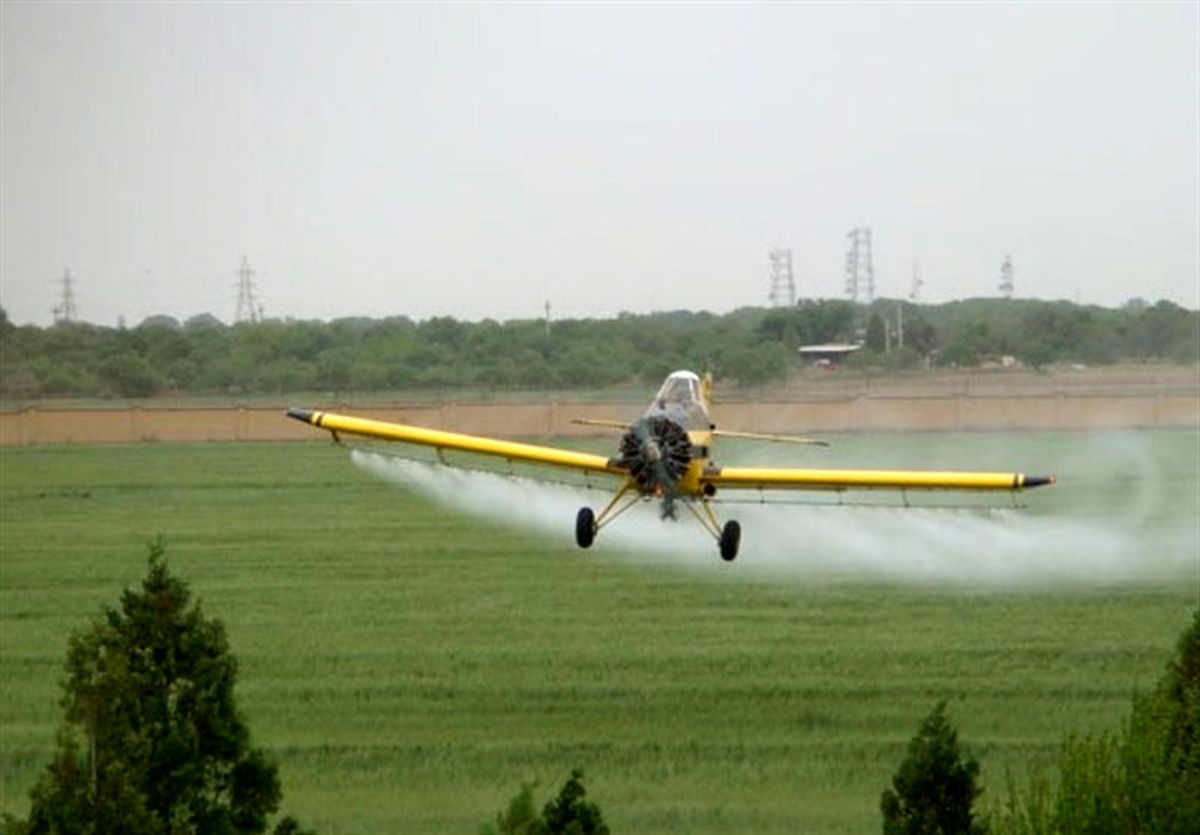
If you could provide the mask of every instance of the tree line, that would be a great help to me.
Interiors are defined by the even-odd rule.
[[[156,315],[129,329],[79,323],[17,327],[0,308],[0,398],[17,399],[48,397],[146,397],[165,394],[265,394],[307,390],[347,391],[575,389],[654,383],[679,367],[711,369],[722,379],[753,386],[785,377],[801,363],[797,350],[801,344],[863,342],[863,349],[849,361],[853,366],[886,368],[971,367],[1007,355],[1032,368],[1059,363],[1107,364],[1122,361],[1200,363],[1200,314],[1164,300],[1152,305],[1136,299],[1119,309],[1030,300],[975,299],[936,305],[880,300],[868,306],[842,301],[805,301],[788,308],[744,308],[722,315],[703,312],[624,313],[610,319],[466,321],[441,316],[418,322],[405,317],[340,319],[329,322],[277,320],[227,326],[207,313],[183,321]]]

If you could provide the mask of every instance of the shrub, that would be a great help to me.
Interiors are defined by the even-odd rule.
[[[944,700],[939,702],[922,722],[917,733],[909,743],[907,755],[893,779],[893,788],[884,791],[881,800],[884,835],[943,835],[983,832],[983,827],[974,820],[972,805],[981,793],[977,783],[979,764],[973,757],[963,761],[955,731],[946,717]]]
[[[521,790],[510,802],[506,811],[497,815],[495,824],[485,824],[481,829],[481,835],[608,835],[609,830],[598,807],[593,803],[583,800],[587,793],[582,782],[584,772],[575,768],[557,797],[544,806],[542,816],[538,817],[534,810],[533,791],[535,784],[523,784]]]

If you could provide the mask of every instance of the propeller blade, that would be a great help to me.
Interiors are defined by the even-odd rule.
[[[829,447],[829,442],[823,440],[791,436],[719,430],[713,430],[712,434],[716,437],[724,437],[734,439],[789,443]]]

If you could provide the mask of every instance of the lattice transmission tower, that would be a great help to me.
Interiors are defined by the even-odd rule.
[[[872,236],[871,229],[867,227],[855,227],[846,234],[850,241],[846,256],[845,270],[846,276],[846,291],[850,301],[869,304],[873,301],[875,292],[872,256]]]
[[[59,304],[53,308],[53,320],[55,324],[77,322],[78,314],[74,291],[74,281],[69,268],[66,268],[59,282],[63,286]]]
[[[235,323],[255,323],[261,319],[261,308],[256,302],[254,295],[254,285],[253,281],[254,271],[250,268],[247,257],[243,256],[240,268],[238,272],[238,294],[235,318]]]
[[[769,301],[772,307],[790,307],[796,304],[796,288],[793,269],[792,249],[774,248],[769,251],[770,273],[770,282]]]
[[[1010,255],[1006,255],[1003,263],[1001,267],[1001,280],[999,286],[999,290],[1006,299],[1011,299],[1014,291],[1013,274],[1013,267]]]

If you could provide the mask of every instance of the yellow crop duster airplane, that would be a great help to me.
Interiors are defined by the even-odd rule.
[[[288,408],[287,416],[331,432],[335,439],[346,434],[430,447],[439,451],[467,452],[518,462],[618,477],[620,485],[609,504],[597,515],[588,507],[580,508],[576,520],[576,542],[582,549],[591,546],[598,531],[644,497],[660,498],[664,518],[674,517],[677,503],[687,508],[717,541],[722,558],[730,562],[737,556],[741,533],[738,521],[720,523],[713,508],[715,496],[729,490],[793,490],[840,491],[866,489],[902,490],[1017,491],[1055,483],[1055,476],[1028,476],[1022,473],[721,467],[712,460],[713,441],[720,437],[822,444],[812,440],[718,430],[710,418],[711,380],[686,370],[670,373],[644,415],[631,424],[605,421],[577,421],[624,431],[617,452],[612,457],[449,432],[299,408]]]

